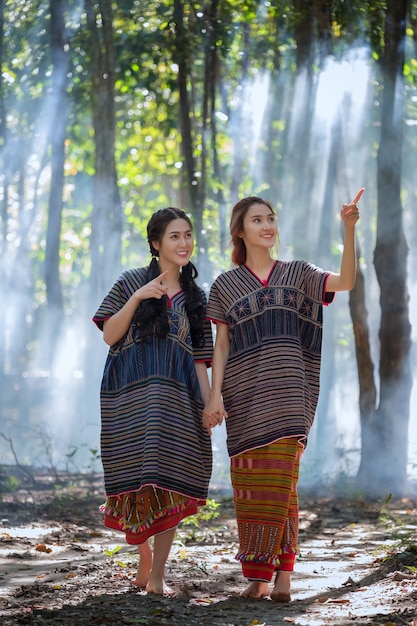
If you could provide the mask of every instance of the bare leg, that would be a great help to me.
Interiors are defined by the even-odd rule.
[[[147,592],[162,595],[170,595],[173,591],[165,585],[164,579],[166,562],[170,552],[176,532],[176,527],[161,534],[155,535],[154,540],[154,548],[152,569],[150,573],[149,581],[146,587]]]
[[[259,599],[265,597],[269,595],[268,583],[263,581],[253,581],[241,594],[242,597],[246,597],[252,599]]]
[[[291,572],[289,571],[278,571],[275,580],[274,589],[271,594],[271,599],[276,602],[290,602],[291,598],[290,594]]]
[[[146,588],[147,584],[148,584],[152,567],[153,557],[152,550],[150,545],[148,540],[138,546],[139,558],[139,562],[136,577],[131,583],[141,588]]]

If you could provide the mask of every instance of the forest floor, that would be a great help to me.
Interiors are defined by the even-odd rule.
[[[0,505],[0,623],[7,626],[16,624],[88,626],[114,624],[161,626],[271,626],[288,623],[302,626],[389,626],[400,625],[417,626],[417,498],[386,503],[366,502],[361,500],[321,499],[301,496],[300,554],[292,580],[292,602],[278,605],[268,598],[256,601],[240,598],[245,582],[236,559],[237,536],[231,497],[210,494],[220,504],[217,519],[199,520],[198,527],[181,524],[167,565],[166,580],[175,593],[171,598],[149,595],[131,586],[137,564],[136,550],[125,543],[122,535],[104,528],[99,511],[101,484],[65,478],[58,489],[54,477],[38,478],[33,486],[2,494]]]

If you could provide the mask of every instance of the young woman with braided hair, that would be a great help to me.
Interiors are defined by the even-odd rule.
[[[147,233],[152,259],[148,267],[127,270],[123,272],[101,304],[93,320],[102,331],[105,342],[110,346],[101,386],[101,453],[104,471],[106,501],[102,508],[105,526],[125,532],[127,543],[139,545],[139,566],[134,584],[150,593],[170,594],[164,580],[165,565],[173,542],[177,525],[182,519],[197,512],[197,507],[205,503],[212,469],[212,454],[208,423],[203,424],[202,412],[209,395],[208,369],[212,356],[211,324],[206,319],[206,300],[204,292],[196,285],[197,271],[190,259],[194,245],[192,223],[184,211],[170,207],[157,211],[148,222]],[[148,541],[153,536],[153,549]]]

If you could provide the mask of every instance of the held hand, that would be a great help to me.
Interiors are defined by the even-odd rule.
[[[147,283],[137,290],[134,295],[140,300],[143,300],[152,298],[161,299],[167,292],[168,287],[162,284],[164,279],[168,273],[167,271],[161,273],[158,277]]]
[[[210,436],[212,435],[212,428],[217,425],[217,420],[213,417],[204,411],[203,413],[202,420],[203,426],[207,431]]]
[[[207,430],[210,436],[213,427],[217,425],[221,425],[223,421],[223,418],[227,418],[227,413],[224,408],[223,402],[221,399],[216,402],[210,401],[206,406],[203,412],[203,425]]]
[[[350,204],[344,204],[341,210],[341,218],[345,226],[349,226],[354,227],[359,219],[359,211],[357,205],[357,203],[361,197],[365,190],[365,188],[361,188],[354,198]]]

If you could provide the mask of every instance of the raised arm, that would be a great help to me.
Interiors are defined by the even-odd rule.
[[[355,228],[356,224],[359,219],[359,212],[357,204],[364,191],[363,187],[356,195],[351,203],[343,205],[341,212],[341,216],[344,226],[344,238],[343,251],[341,261],[340,274],[331,273],[327,279],[326,288],[326,292],[349,291],[354,287],[356,276],[356,261],[355,238]]]
[[[127,332],[132,321],[133,317],[140,302],[145,299],[154,298],[160,299],[167,291],[167,287],[161,284],[161,281],[168,272],[164,272],[156,278],[135,291],[129,299],[119,311],[106,320],[103,325],[103,340],[110,346],[116,344]]]

